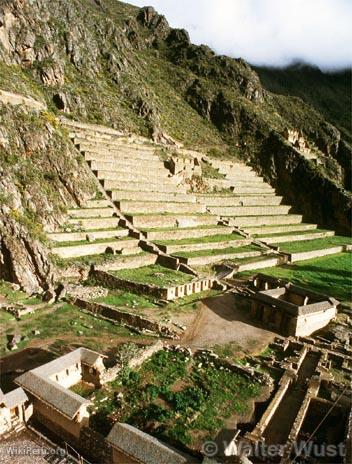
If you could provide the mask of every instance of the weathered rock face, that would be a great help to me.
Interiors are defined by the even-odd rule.
[[[4,279],[19,284],[23,290],[31,294],[36,293],[50,289],[54,283],[54,269],[48,257],[47,249],[39,241],[32,238],[27,229],[15,220],[10,218],[0,210],[0,279]]]
[[[44,229],[51,230],[64,221],[65,208],[79,204],[94,193],[96,189],[91,173],[80,161],[80,156],[57,125],[55,119],[47,113],[36,114],[24,108],[0,105],[0,123],[1,127],[0,148],[0,277],[19,284],[28,292],[32,293],[49,289],[53,282],[54,268],[48,256],[49,250],[45,242]]]
[[[250,161],[256,166],[257,171],[270,180],[280,193],[284,194],[287,199],[299,212],[303,213],[305,222],[315,221],[321,226],[334,229],[341,234],[350,235],[352,217],[351,213],[352,195],[341,187],[335,182],[316,172],[310,162],[303,157],[295,150],[279,135],[272,133],[267,141],[263,143],[261,153]]]

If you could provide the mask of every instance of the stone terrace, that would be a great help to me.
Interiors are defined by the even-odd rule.
[[[118,133],[105,132],[104,128],[81,125],[77,126],[70,122],[71,137],[81,152],[107,194],[121,213],[120,225],[134,228],[132,235],[142,241],[152,242],[163,252],[174,256],[185,264],[211,264],[227,258],[241,258],[261,256],[264,251],[259,247],[250,246],[251,240],[240,235],[231,227],[220,225],[218,214],[209,212],[207,204],[188,191],[189,187],[179,176],[173,176],[156,152],[158,146],[152,144],[145,139],[121,137]]]

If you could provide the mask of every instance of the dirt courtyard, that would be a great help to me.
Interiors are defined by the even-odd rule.
[[[199,348],[212,347],[216,345],[233,345],[237,351],[241,351],[249,353],[259,353],[274,339],[277,334],[266,329],[255,321],[251,320],[250,315],[250,301],[242,296],[231,294],[226,294],[218,297],[206,299],[199,303],[198,311],[193,321],[189,324],[181,343],[194,348]]]

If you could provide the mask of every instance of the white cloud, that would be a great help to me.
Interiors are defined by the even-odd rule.
[[[352,0],[131,0],[127,2],[138,6],[153,5],[159,13],[165,14],[171,26],[188,30],[193,42],[197,44],[204,43],[210,46],[218,53],[237,57],[241,56],[252,64],[282,66],[298,59],[326,68],[336,68],[352,66]]]

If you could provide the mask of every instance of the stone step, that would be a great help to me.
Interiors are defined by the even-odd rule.
[[[114,180],[116,181],[121,180],[139,182],[149,182],[157,184],[160,183],[166,183],[175,184],[177,179],[168,177],[166,171],[160,176],[156,174],[151,173],[146,170],[144,172],[140,171],[135,172],[132,168],[131,170],[121,171],[114,170],[112,171],[94,171],[99,180]]]
[[[115,258],[114,260],[102,265],[98,265],[95,267],[99,270],[111,271],[115,271],[125,269],[134,269],[151,265],[155,264],[158,258],[158,255],[149,253],[142,253],[135,255],[120,256]]]
[[[117,189],[133,191],[144,192],[176,193],[186,193],[186,186],[180,186],[170,182],[166,182],[150,183],[147,179],[143,182],[122,181],[114,180],[102,180],[101,182],[105,190],[112,190]]]
[[[81,145],[82,144],[86,145],[90,145],[94,147],[100,147],[103,143],[104,147],[102,148],[114,149],[129,152],[142,152],[148,154],[154,155],[155,151],[157,147],[153,145],[142,144],[140,143],[129,142],[125,140],[117,138],[106,139],[102,140],[99,137],[89,136],[89,135],[84,137],[79,136],[74,138],[73,142],[77,145]]]
[[[165,169],[164,163],[157,158],[150,160],[146,160],[138,158],[132,157],[128,155],[109,153],[103,154],[91,151],[84,151],[84,155],[85,159],[90,166],[93,163],[109,163],[117,166],[123,169],[137,168],[150,169]]]
[[[289,215],[279,215],[257,216],[244,216],[232,219],[232,224],[238,226],[238,227],[266,225],[274,225],[293,224],[297,224],[302,222],[302,215],[297,215],[291,214]]]
[[[223,253],[219,252],[219,254],[215,254],[204,256],[184,257],[180,257],[176,254],[175,256],[180,259],[180,262],[184,263],[190,266],[203,266],[211,264],[225,260],[240,259],[245,259],[243,258],[262,256],[263,252],[259,250],[257,251],[246,251],[230,253]]]
[[[271,187],[267,184],[266,184],[261,180],[254,176],[253,179],[242,179],[234,180],[226,178],[227,179],[217,179],[205,178],[208,185],[213,188],[220,189],[228,189],[232,187],[236,187],[240,188],[251,187],[259,188],[263,190],[271,190]]]
[[[252,186],[232,186],[231,189],[232,192],[237,195],[248,195],[246,194],[255,195],[266,195],[270,193],[275,193],[275,191],[272,187],[267,184],[264,184],[260,187],[256,185]]]
[[[244,262],[243,264],[239,263],[239,265],[238,272],[242,272],[251,270],[262,269],[272,267],[274,267],[280,264],[280,259],[276,257],[270,257],[263,259],[259,259],[258,261]]]
[[[168,177],[170,174],[168,170],[165,167],[162,162],[155,162],[151,167],[150,162],[140,164],[139,160],[134,161],[129,159],[128,160],[122,159],[112,159],[109,161],[95,160],[89,161],[90,168],[94,171],[110,171],[125,172],[129,170],[133,170],[133,172],[140,172],[145,175],[146,171],[146,167],[150,169],[154,176]]]
[[[104,146],[85,143],[80,143],[75,146],[77,146],[81,152],[92,152],[96,155],[101,155],[105,157],[112,155],[116,155],[116,157],[124,158],[139,159],[150,161],[157,160],[158,162],[159,158],[152,153],[139,150],[128,149],[115,147],[110,147],[104,143]]]
[[[211,160],[211,162],[212,166],[218,169],[251,169],[249,170],[253,169],[242,162],[238,161],[224,160]]]
[[[263,206],[235,206],[213,207],[209,207],[210,212],[214,214],[220,215],[223,217],[234,216],[238,217],[243,216],[258,216],[288,214],[292,206],[283,205],[275,206]]]
[[[206,242],[182,244],[177,244],[177,240],[174,245],[159,245],[159,248],[163,251],[168,254],[173,254],[183,252],[189,252],[205,250],[219,250],[220,255],[222,249],[239,247],[240,246],[245,246],[251,243],[251,240],[241,239],[236,239],[230,240],[231,235],[228,240],[224,241],[224,240],[216,242],[212,241]]]
[[[190,227],[195,227],[205,225],[213,225],[217,224],[218,220],[217,216],[207,215],[192,215],[186,216],[178,214],[166,214],[164,215],[136,215],[134,216],[126,215],[126,217],[135,227],[140,228],[147,228],[166,227],[164,228],[179,227],[183,228]]]
[[[272,206],[280,205],[282,203],[283,197],[272,195],[250,196],[239,196],[229,195],[225,196],[209,195],[197,195],[196,197],[199,202],[207,205],[208,206],[257,206],[261,205]]]
[[[120,201],[115,203],[120,210],[128,214],[143,213],[186,213],[205,213],[206,211],[205,205],[189,202],[185,203],[175,202],[153,202],[141,201],[137,202],[131,201]]]
[[[290,253],[290,261],[293,262],[306,260],[325,256],[341,253],[345,250],[345,246],[334,246],[336,247],[324,248],[316,250],[315,250]]]
[[[90,208],[82,209],[84,208],[74,209],[69,209],[68,212],[71,218],[90,218],[94,217],[99,218],[105,218],[112,217],[115,213],[114,209],[112,207],[110,208]]]
[[[69,224],[80,225],[82,229],[87,231],[90,230],[111,228],[118,227],[120,219],[116,217],[112,217],[110,218],[87,218],[83,219],[75,218],[69,218],[68,221]]]
[[[332,236],[336,235],[334,231],[326,231],[324,232],[308,233],[299,235],[299,234],[282,235],[278,234],[277,236],[261,237],[262,236],[257,237],[262,241],[270,244],[290,242],[296,241],[306,241],[318,239]]]
[[[73,121],[64,117],[60,117],[61,123],[72,131],[88,133],[90,134],[94,133],[99,134],[106,134],[110,136],[119,137],[123,135],[122,132],[116,130],[105,126],[95,124],[78,122],[79,121]]]
[[[152,241],[161,240],[180,240],[190,238],[199,238],[211,236],[216,235],[231,235],[233,230],[229,227],[218,226],[216,227],[198,228],[194,228],[190,227],[185,229],[180,228],[160,230],[154,230],[143,231],[147,239]]]
[[[317,224],[309,224],[301,223],[303,224],[285,225],[270,226],[250,227],[245,227],[246,232],[252,235],[261,234],[261,235],[268,234],[280,233],[291,232],[296,232],[309,230],[313,230],[317,228]]]
[[[85,208],[105,208],[110,207],[112,206],[110,201],[108,200],[103,199],[99,200],[91,200],[87,201],[84,207]]]
[[[128,229],[117,228],[115,229],[107,229],[95,230],[88,233],[86,232],[71,232],[53,233],[49,233],[48,236],[50,240],[61,243],[64,242],[68,242],[83,241],[87,239],[87,234],[88,234],[98,240],[102,239],[115,238],[128,237],[129,233]]]
[[[232,183],[244,182],[249,183],[255,183],[262,184],[264,183],[264,179],[262,177],[258,176],[254,173],[244,173],[239,172],[235,173],[231,173],[226,175],[226,180],[228,180]]]
[[[123,254],[137,254],[143,252],[138,246],[138,240],[134,239],[129,239],[125,240],[123,239],[121,240],[117,240],[100,243],[93,243],[69,246],[65,246],[57,247],[52,248],[52,252],[57,255],[64,259],[71,258],[75,258],[85,256],[91,256],[105,253],[109,250],[116,252],[119,252]]]
[[[108,190],[107,193],[112,200],[113,201],[127,200],[136,201],[154,201],[177,202],[190,202],[195,203],[196,199],[194,195],[190,194],[182,193],[174,193],[152,192],[135,191],[123,190]]]

